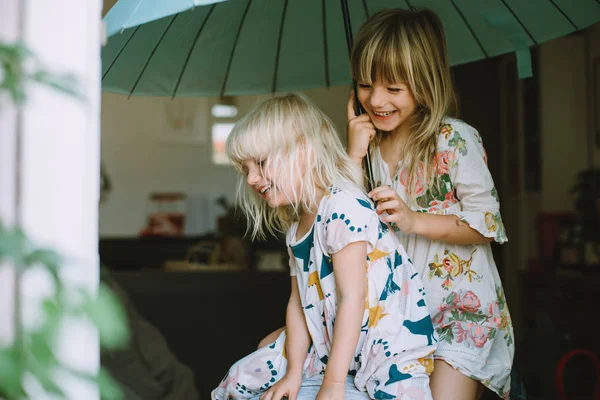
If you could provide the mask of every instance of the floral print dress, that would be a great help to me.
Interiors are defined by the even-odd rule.
[[[300,239],[296,240],[297,222],[287,232],[287,242],[290,255],[290,273],[297,281],[305,320],[312,343],[304,367],[304,380],[317,377],[325,371],[331,349],[338,304],[336,292],[335,275],[343,272],[343,266],[334,270],[331,256],[353,242],[363,241],[367,243],[367,257],[365,261],[366,295],[360,337],[348,373],[357,389],[373,399],[409,399],[432,400],[428,377],[433,369],[433,354],[436,348],[437,340],[426,302],[423,284],[406,253],[389,227],[380,221],[369,198],[357,187],[348,185],[342,188],[333,186],[320,202],[318,213],[311,229]],[[246,398],[254,400],[285,375],[287,366],[285,330],[273,343],[261,348],[234,364],[219,386],[212,392],[212,399]]]
[[[514,352],[513,329],[500,278],[493,257],[490,244],[470,245],[456,245],[432,240],[412,234],[405,234],[394,227],[398,238],[410,256],[425,285],[429,310],[440,341],[434,357],[445,361],[464,374],[481,382],[505,399],[509,398],[510,386],[510,375]],[[373,173],[378,185],[388,185],[396,190],[409,207],[416,211],[444,215],[455,215],[485,237],[492,238],[499,243],[505,243],[507,239],[499,210],[499,199],[490,173],[487,167],[487,158],[481,138],[476,130],[462,121],[446,118],[440,129],[435,166],[438,183],[437,187],[427,189],[421,164],[415,187],[416,201],[409,202],[407,194],[408,172],[400,161],[392,178],[387,164],[382,158],[378,148],[373,151]]]

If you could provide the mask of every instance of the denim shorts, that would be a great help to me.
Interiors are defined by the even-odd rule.
[[[296,400],[314,400],[319,392],[323,379],[324,375],[318,375],[308,378],[304,377]],[[359,391],[354,384],[354,376],[347,376],[345,387],[345,396],[346,400],[370,400],[369,395],[365,392]],[[252,400],[259,400],[259,396],[252,398]]]
[[[297,398],[297,400],[315,400],[322,383],[324,375],[317,375],[310,378],[304,378],[301,385]],[[358,390],[354,384],[354,376],[347,376],[345,387],[345,396],[346,400],[370,400],[368,393]]]

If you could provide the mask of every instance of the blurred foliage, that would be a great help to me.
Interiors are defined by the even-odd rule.
[[[117,382],[102,368],[97,374],[88,374],[65,365],[55,356],[55,350],[66,321],[72,318],[84,319],[92,323],[98,331],[101,348],[118,349],[127,346],[129,335],[126,314],[117,296],[101,282],[97,292],[93,294],[82,288],[64,284],[61,274],[61,268],[64,264],[62,257],[51,249],[39,248],[27,238],[19,227],[8,227],[0,221],[0,268],[15,268],[17,279],[33,269],[43,269],[52,281],[54,290],[41,303],[41,322],[34,327],[25,327],[21,321],[19,307],[23,302],[22,293],[18,290],[14,300],[15,330],[15,337],[12,343],[0,344],[0,398],[7,400],[18,400],[27,398],[27,380],[35,379],[47,393],[64,398],[63,389],[55,378],[57,373],[65,373],[97,383],[102,400],[123,399],[123,394]],[[17,106],[22,105],[26,99],[26,88],[29,83],[36,82],[82,100],[75,78],[71,75],[53,74],[43,69],[33,54],[21,43],[9,44],[0,42],[0,100],[6,97]]]

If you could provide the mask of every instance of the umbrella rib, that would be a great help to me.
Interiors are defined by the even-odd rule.
[[[322,13],[323,33],[324,51],[325,73],[326,87],[329,88],[330,86],[329,65],[328,58],[328,43],[327,39],[326,18],[326,11],[325,0],[322,0]]]
[[[460,9],[456,4],[454,0],[450,0],[451,3],[454,7],[460,16],[472,35],[475,40],[486,58],[490,58],[483,46],[479,39],[476,35],[473,29]]]
[[[368,19],[370,14],[367,6],[366,0],[364,0],[362,1],[365,15],[366,19]]]
[[[102,81],[103,81],[114,65],[118,59],[121,54],[127,46],[130,41],[131,41],[133,37],[137,32],[140,27],[141,26],[137,26],[132,34],[127,40],[126,42],[112,62],[102,77]]]
[[[554,0],[549,0],[549,1],[563,16],[575,29],[575,30],[579,30],[579,28],[577,26],[568,16],[555,2]],[[600,0],[596,0],[598,1]]]
[[[213,4],[210,8],[205,19],[204,20],[197,33],[193,43],[188,53],[182,69],[177,80],[177,82],[173,92],[172,97],[173,98],[175,97],[179,87],[181,81],[190,59],[192,53],[200,35],[204,28],[214,9],[217,4]]]
[[[523,29],[534,43],[536,45],[538,45],[538,43],[534,38],[531,33],[530,33],[522,22],[515,13],[506,2],[505,0],[501,0],[502,2],[521,26]]]
[[[281,22],[280,24],[277,45],[275,60],[275,65],[274,74],[271,92],[275,93],[277,85],[278,70],[280,58],[280,54],[282,37],[284,23],[287,11],[288,1],[289,0],[285,0],[281,18]]]
[[[231,52],[228,63],[226,72],[222,86],[221,93],[221,98],[224,94],[229,75],[232,63],[233,58],[244,22],[251,4],[251,0],[248,0],[248,2],[241,20],[238,29],[234,43]]]
[[[174,22],[178,18],[179,13],[175,14],[152,50],[147,61],[141,71],[129,94],[128,98],[130,98],[135,90],[141,79],[144,73],[153,57],[158,47],[162,41],[168,31]]]

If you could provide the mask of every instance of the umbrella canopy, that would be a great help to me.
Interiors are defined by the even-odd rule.
[[[105,17],[109,41],[102,51],[102,85],[104,91],[133,95],[184,96],[226,96],[293,91],[351,83],[341,2],[333,0],[233,0],[191,8],[211,1],[173,0],[167,2],[155,0],[120,0]],[[451,65],[456,65],[517,51],[522,76],[527,75],[527,48],[584,28],[600,20],[600,4],[597,0],[347,0],[354,35],[369,15],[386,8],[409,7],[429,7],[436,11],[443,21],[447,34]]]
[[[192,9],[195,7],[219,2],[224,0],[171,0],[167,1],[161,0],[120,0],[110,9],[105,18],[105,22],[107,26],[107,35],[111,36],[128,28],[135,27],[159,19]]]

